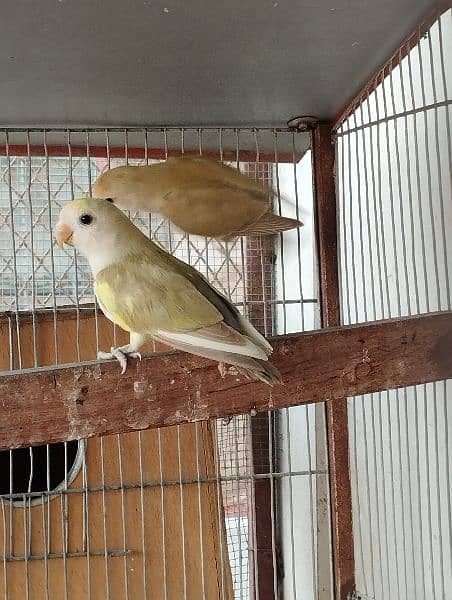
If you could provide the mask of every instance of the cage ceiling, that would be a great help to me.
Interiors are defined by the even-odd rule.
[[[0,112],[3,126],[78,126],[82,127],[172,125],[192,126],[221,125],[279,126],[295,115],[311,114],[323,119],[332,119],[436,3],[428,0],[231,0],[227,2],[199,0],[42,0],[38,2],[8,0],[2,3],[0,46],[1,83]],[[298,137],[301,153],[310,145],[307,135]],[[261,151],[273,151],[273,142],[269,136],[268,147],[261,147]]]

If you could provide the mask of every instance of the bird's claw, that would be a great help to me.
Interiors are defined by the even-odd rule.
[[[227,368],[224,362],[219,362],[217,366],[219,373],[222,379],[224,379],[226,375],[227,371]]]
[[[112,347],[110,352],[99,351],[96,357],[100,360],[116,358],[121,366],[121,375],[124,374],[127,368],[127,358],[138,358],[141,362],[142,358],[141,353],[137,352],[128,352],[120,348],[116,348]]]

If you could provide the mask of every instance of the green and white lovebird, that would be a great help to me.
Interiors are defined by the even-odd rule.
[[[144,166],[121,166],[105,172],[95,182],[93,188],[93,197],[111,199],[115,205],[122,209],[159,213],[167,218],[178,227],[187,233],[225,240],[244,235],[270,235],[303,225],[299,220],[280,216],[273,213],[268,200],[277,194],[269,187],[255,181],[233,168],[209,158],[188,156],[170,157],[166,162]]]
[[[95,280],[94,289],[100,306],[106,317],[130,333],[130,344],[99,354],[99,358],[117,358],[124,372],[127,365],[127,356],[139,357],[139,349],[150,338],[181,350],[235,366],[243,374],[271,385],[281,381],[280,372],[267,360],[273,348],[223,295],[217,292],[200,273],[190,266],[167,253],[143,234],[122,211],[104,199],[81,198],[68,203],[61,211],[55,230],[55,237],[61,248],[65,243],[73,246],[88,260]]]

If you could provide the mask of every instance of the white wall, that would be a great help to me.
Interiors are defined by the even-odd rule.
[[[330,598],[330,555],[326,463],[325,448],[322,443],[324,427],[322,405],[312,405],[291,408],[280,412],[278,444],[279,452],[279,471],[293,475],[281,477],[279,498],[283,569],[282,590],[284,600]],[[278,170],[280,190],[283,197],[282,208],[283,215],[295,217],[298,197],[299,217],[304,223],[303,229],[286,232],[276,247],[276,276],[275,297],[285,301],[284,306],[278,306],[276,313],[276,332],[280,334],[313,329],[319,327],[319,316],[318,291],[313,214],[313,201],[311,155],[309,151],[297,165],[294,173],[294,165],[279,165]],[[308,475],[317,469],[323,471],[323,475]],[[326,577],[316,577],[319,570],[326,571]],[[300,298],[316,302],[301,303]]]

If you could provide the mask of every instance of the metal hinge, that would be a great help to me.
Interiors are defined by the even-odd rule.
[[[313,130],[320,120],[316,117],[311,115],[304,115],[291,118],[287,123],[288,128],[294,131],[300,132],[304,132]]]

